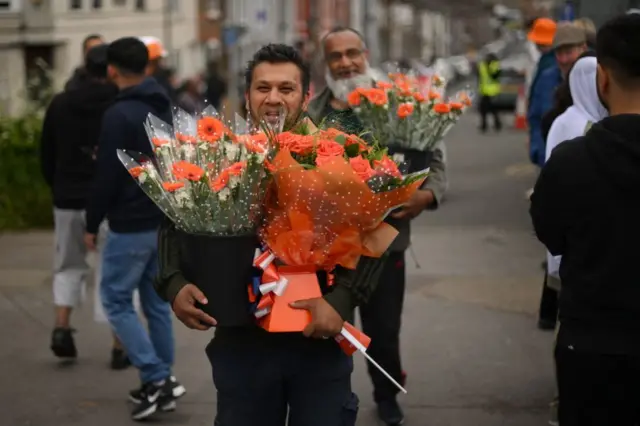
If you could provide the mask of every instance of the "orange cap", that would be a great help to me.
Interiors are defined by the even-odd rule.
[[[548,46],[552,46],[557,27],[556,22],[551,19],[547,18],[540,18],[535,21],[531,30],[528,34],[527,38],[531,41],[539,45]]]
[[[150,36],[139,37],[140,39],[146,46],[149,52],[149,60],[154,60],[160,58],[166,57],[168,54],[164,47],[162,43],[158,38]]]

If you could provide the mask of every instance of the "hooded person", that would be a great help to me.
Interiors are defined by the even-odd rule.
[[[585,134],[592,125],[607,117],[608,113],[599,98],[596,85],[597,59],[593,56],[585,56],[577,61],[569,75],[569,84],[573,105],[555,119],[548,136],[546,150],[546,161],[551,156],[552,152],[559,144],[576,138]],[[559,280],[560,257],[547,253],[547,265],[548,275]]]
[[[586,134],[556,147],[543,168],[532,194],[530,212],[537,237],[554,256],[563,255],[560,270],[562,288],[559,294],[559,325],[556,338],[555,355],[559,394],[559,424],[564,426],[637,425],[640,420],[638,405],[640,398],[640,292],[636,243],[640,238],[640,204],[639,200],[640,174],[640,146],[637,141],[640,130],[640,52],[636,47],[640,42],[640,15],[632,14],[614,18],[601,27],[596,39],[598,95],[610,115],[590,127]]]

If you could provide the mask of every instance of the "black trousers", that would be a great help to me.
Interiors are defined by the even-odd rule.
[[[548,286],[547,279],[548,281],[548,275],[545,270],[539,312],[539,320],[547,321],[552,323],[556,322],[558,314],[558,299],[559,295],[557,290]]]
[[[494,127],[497,131],[502,129],[502,125],[498,109],[495,105],[492,97],[488,96],[482,96],[480,100],[479,106],[479,110],[481,117],[481,125],[480,127],[482,131],[486,131],[488,127],[487,117],[489,114],[493,115],[494,123]]]
[[[269,333],[257,328],[247,329],[218,329],[215,336],[205,350],[212,367],[213,380],[217,391],[217,412],[214,426],[329,426],[355,426],[358,407],[358,399],[351,389],[352,358],[345,354],[333,339],[323,340],[305,338],[299,333]]]
[[[379,284],[367,304],[361,306],[360,310],[363,332],[371,338],[371,342],[367,351],[375,361],[379,363],[397,382],[402,383],[403,379],[403,373],[400,354],[400,334],[406,279],[405,252],[392,252],[387,259],[381,274]],[[374,400],[377,402],[394,398],[399,391],[389,380],[372,365],[368,363],[368,372],[371,377],[374,389]]]
[[[559,425],[564,426],[640,426],[640,356],[620,355],[609,355],[579,351],[560,344],[556,346],[555,353],[559,392]]]

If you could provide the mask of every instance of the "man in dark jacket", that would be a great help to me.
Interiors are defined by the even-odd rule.
[[[88,52],[84,69],[85,77],[78,84],[76,89],[63,92],[55,96],[46,112],[41,137],[41,164],[43,175],[53,192],[55,232],[55,250],[53,288],[56,322],[52,336],[51,349],[57,357],[77,357],[77,352],[70,324],[71,312],[81,301],[89,270],[86,260],[87,251],[83,240],[86,202],[95,168],[94,154],[96,150],[104,111],[111,105],[117,93],[117,88],[107,82],[106,46],[98,46]]]
[[[439,147],[434,150],[429,177],[422,187],[402,210],[391,215],[387,222],[400,232],[390,248],[388,257],[385,261],[378,286],[368,302],[361,305],[360,310],[364,333],[372,338],[368,353],[401,384],[404,380],[400,352],[400,333],[406,280],[405,251],[410,247],[410,221],[426,209],[436,209],[442,199],[447,185],[443,150]],[[336,28],[328,33],[323,40],[324,57],[326,61],[328,87],[310,102],[307,113],[316,124],[328,119],[347,133],[362,134],[365,129],[353,110],[349,108],[346,98],[349,90],[362,84],[371,84],[372,78],[368,73],[367,54],[363,39],[356,30],[349,28]],[[404,415],[396,400],[397,388],[372,365],[368,363],[368,370],[374,386],[374,399],[378,405],[379,416],[388,425],[402,424]]]
[[[218,392],[216,426],[248,426],[259,425],[280,426],[289,425],[320,426],[335,425],[354,426],[358,409],[358,399],[351,389],[352,358],[343,352],[333,339],[321,339],[338,335],[345,321],[353,321],[353,310],[370,295],[377,279],[356,280],[355,276],[375,275],[380,265],[379,259],[361,258],[356,272],[337,267],[334,285],[320,298],[297,302],[294,308],[310,310],[312,320],[303,333],[269,333],[255,325],[232,327],[217,326],[214,337],[206,349],[212,367],[214,382]],[[260,48],[247,67],[245,96],[247,108],[255,122],[277,120],[283,103],[287,106],[289,124],[297,124],[303,115],[303,105],[307,102],[310,80],[309,69],[293,47],[280,44],[273,44]],[[180,266],[180,245],[174,225],[167,220],[160,233],[160,251],[161,265],[157,291],[171,303],[176,316],[188,327],[204,331],[215,325],[215,320],[195,306],[195,302],[206,304],[205,296],[197,287],[186,280]]]
[[[83,65],[75,69],[73,74],[70,78],[65,85],[65,90],[70,90],[79,87],[82,82],[89,78],[87,73],[85,63]],[[83,57],[83,61],[85,60],[88,52],[94,47],[101,45],[105,43],[104,39],[101,35],[97,34],[90,34],[83,40],[82,47]]]
[[[131,416],[136,420],[145,419],[158,410],[175,410],[175,399],[186,391],[171,375],[174,356],[174,345],[170,307],[156,295],[153,285],[158,268],[157,233],[163,214],[131,178],[117,156],[117,149],[125,149],[153,155],[143,123],[150,113],[167,122],[171,120],[170,101],[161,86],[154,79],[144,76],[148,60],[148,50],[138,38],[123,38],[110,43],[107,52],[109,78],[120,90],[115,102],[104,114],[98,152],[97,169],[87,211],[85,242],[90,249],[94,249],[99,225],[106,216],[110,227],[103,254],[103,272],[100,286],[103,305],[111,325],[122,342],[133,365],[140,370],[141,389],[131,392],[130,397],[136,403]],[[138,289],[143,310],[149,325],[148,334],[133,308],[133,292]]]
[[[640,130],[640,53],[636,47],[640,42],[640,15],[624,15],[607,22],[597,34],[598,92],[611,116],[592,126],[585,136],[560,144],[553,152],[543,169],[534,190],[530,211],[537,236],[553,255],[562,255],[559,324],[555,353],[559,393],[559,422],[562,426],[617,425],[636,425],[640,423],[640,338],[640,274],[637,267],[638,251],[634,249],[640,237],[640,198],[637,191],[640,186],[640,146],[637,141]],[[594,193],[599,201],[594,204]]]

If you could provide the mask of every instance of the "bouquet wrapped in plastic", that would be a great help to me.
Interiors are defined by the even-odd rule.
[[[355,88],[348,97],[349,103],[375,141],[389,148],[389,154],[400,153],[408,159],[410,170],[419,170],[430,162],[429,157],[436,145],[456,123],[471,104],[470,95],[462,90],[449,99],[444,99],[445,80],[435,74],[429,77],[398,73],[389,73],[386,79],[377,81],[374,88]],[[404,162],[404,158],[398,157],[399,161]]]
[[[264,271],[262,282],[250,290],[261,326],[269,331],[301,331],[309,320],[308,313],[289,308],[289,301],[317,297],[321,294],[316,275],[318,270],[330,273],[337,265],[354,270],[361,256],[380,257],[395,238],[397,231],[382,221],[389,212],[407,202],[428,175],[428,169],[404,177],[394,162],[380,145],[368,145],[357,136],[343,133],[335,129],[318,130],[307,127],[296,132],[284,132],[271,137],[280,147],[272,162],[273,191],[265,200],[265,221],[258,233],[267,250],[256,258],[255,266]],[[277,268],[273,262],[276,258],[285,265]]]
[[[225,124],[212,108],[208,108],[198,116],[192,116],[178,109],[175,113],[172,126],[150,115],[145,125],[154,153],[154,159],[135,152],[118,151],[119,158],[142,189],[175,224],[180,236],[180,268],[186,279],[198,286],[210,301],[203,309],[223,325],[240,325],[253,322],[246,287],[255,273],[252,264],[255,250],[259,243],[255,234],[263,219],[264,202],[271,180],[267,165],[276,151],[264,134],[250,132],[245,122],[238,117],[233,126]]]

